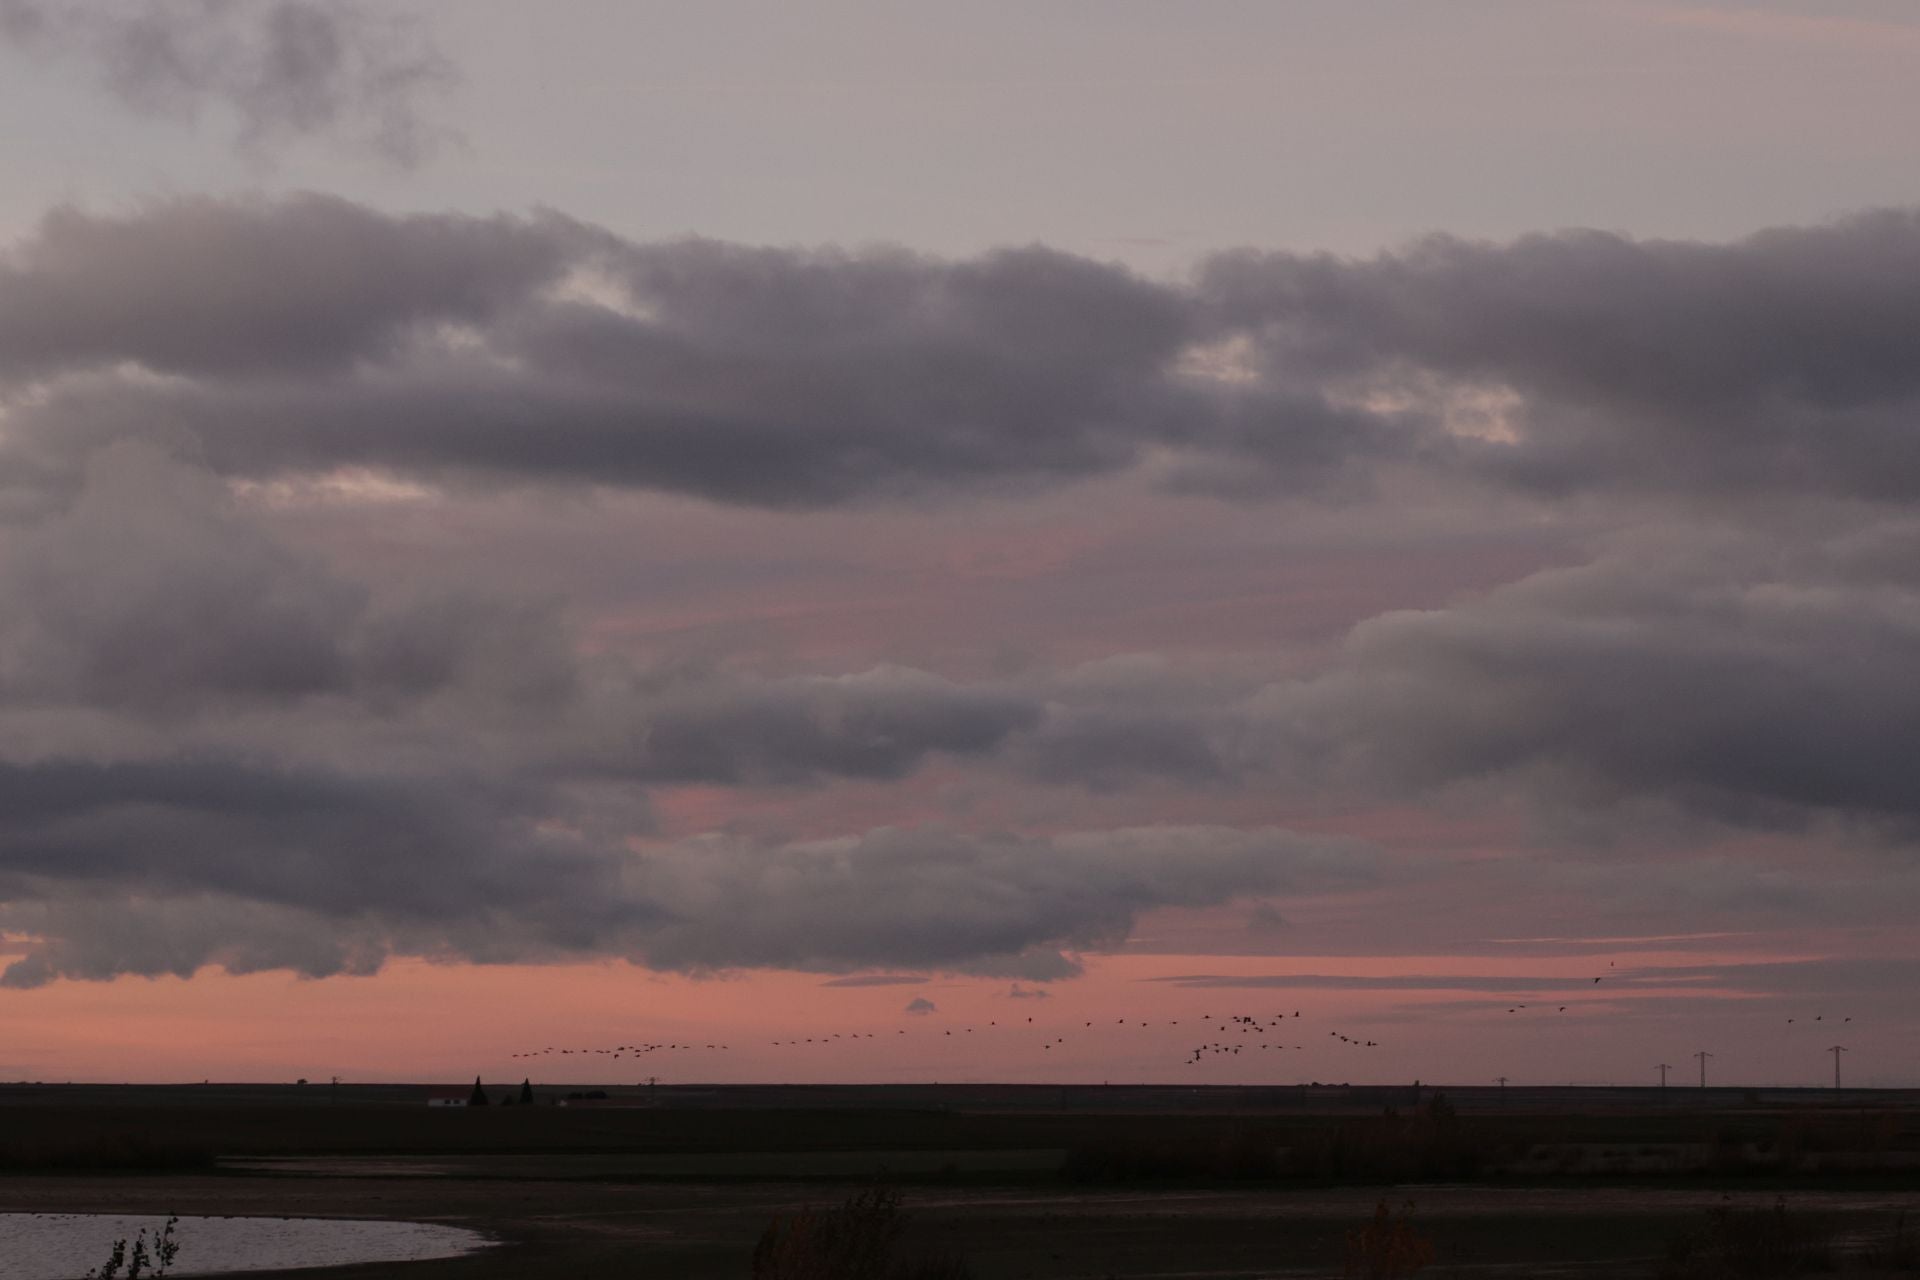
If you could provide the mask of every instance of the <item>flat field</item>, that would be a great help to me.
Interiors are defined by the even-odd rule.
[[[1809,1266],[1851,1276],[1920,1274],[1920,1096],[1908,1093],[1603,1090],[1444,1090],[1361,1090],[991,1087],[631,1089],[557,1105],[570,1090],[542,1091],[540,1106],[429,1110],[424,1086],[207,1086],[165,1088],[0,1086],[0,1212],[129,1212],[406,1218],[476,1227],[503,1243],[466,1259],[302,1272],[309,1277],[495,1280],[501,1277],[748,1277],[754,1243],[775,1216],[830,1207],[877,1181],[897,1189],[907,1215],[906,1251],[963,1256],[975,1278],[1341,1276],[1381,1201],[1433,1250],[1423,1276],[1692,1276],[1763,1270],[1783,1223]]]

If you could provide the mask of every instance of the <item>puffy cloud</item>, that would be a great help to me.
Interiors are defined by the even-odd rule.
[[[584,658],[564,619],[552,607],[448,590],[378,592],[266,534],[212,478],[137,446],[121,444],[92,456],[83,486],[68,505],[23,530],[0,553],[0,717],[38,710],[165,724],[208,750],[309,756],[344,739],[362,761],[370,749],[395,768],[429,768],[461,737],[468,760],[479,747],[493,765],[541,775],[633,783],[801,784],[832,777],[899,779],[936,753],[986,756],[1041,719],[1044,709],[1034,695],[999,685],[968,686],[907,668],[881,667],[845,675],[764,676],[673,668],[651,671],[611,656]],[[52,748],[21,729],[12,735],[12,754],[25,759]],[[124,732],[94,753],[123,754],[134,740]]]
[[[652,900],[666,904],[673,919],[650,931],[645,950],[649,962],[680,968],[753,965],[815,969],[912,966],[1044,979],[1076,972],[1072,951],[1121,942],[1138,913],[1155,907],[1211,905],[1253,892],[1307,891],[1364,882],[1371,871],[1368,851],[1343,841],[1314,839],[1282,831],[1200,827],[1151,827],[1056,836],[969,835],[932,829],[883,829],[855,837],[792,844],[771,854],[763,847],[715,837],[680,846],[670,861],[642,863]]]
[[[838,778],[897,781],[934,756],[995,760],[1052,713],[1043,695],[1006,681],[970,685],[895,666],[836,676],[644,667],[616,654],[585,655],[555,612],[493,599],[374,589],[268,535],[214,478],[126,443],[96,453],[72,501],[17,532],[0,565],[0,927],[33,939],[5,981],[278,966],[314,973],[368,970],[394,952],[489,961],[607,953],[687,971],[768,966],[836,973],[898,967],[1052,979],[1075,971],[1077,950],[1122,941],[1141,911],[1352,882],[1369,868],[1365,851],[1281,831],[1155,826],[1048,836],[889,828],[828,840],[651,839],[650,793],[664,784],[800,787]]]
[[[421,101],[452,82],[454,69],[418,25],[348,0],[264,0],[260,3],[234,3],[230,0],[150,0],[135,6],[92,0],[0,0],[0,38],[28,53],[78,60],[88,65],[106,88],[133,110],[191,120],[215,104],[237,120],[237,143],[248,155],[263,156],[265,147],[289,138],[332,134],[371,148],[388,162],[407,168],[422,161],[441,139],[421,115]]]
[[[552,701],[567,694],[576,663],[558,622],[512,606],[444,593],[429,598],[388,600],[268,535],[238,510],[226,488],[203,473],[170,462],[145,446],[126,444],[92,455],[83,486],[68,505],[16,535],[0,553],[0,708],[46,705],[173,719],[228,712],[241,705],[297,717],[304,701],[332,695],[380,704],[458,685],[469,698]]]
[[[1199,290],[1223,329],[1245,335],[1244,364],[1266,377],[1321,385],[1342,384],[1360,401],[1424,401],[1472,442],[1475,466],[1490,477],[1548,491],[1638,491],[1686,497],[1819,491],[1890,500],[1911,499],[1920,480],[1910,427],[1920,400],[1914,334],[1920,331],[1920,212],[1892,209],[1843,219],[1822,226],[1769,230],[1729,244],[1644,240],[1591,231],[1533,235],[1502,246],[1435,236],[1404,251],[1362,261],[1249,251],[1224,255],[1207,265]]]
[[[903,1012],[910,1015],[923,1016],[937,1012],[937,1004],[923,997],[916,997],[905,1006]]]
[[[307,194],[272,202],[194,198],[159,202],[127,217],[96,217],[71,208],[56,210],[0,263],[0,374],[40,380],[65,370],[131,365],[171,379],[261,378],[280,373],[324,377],[363,362],[387,359],[421,334],[492,323],[555,284],[591,250],[592,234],[551,214],[532,219],[384,215],[335,197]]]
[[[1601,813],[1627,832],[1661,811],[1767,829],[1796,829],[1832,821],[1911,839],[1920,813],[1901,764],[1920,748],[1920,701],[1906,675],[1920,659],[1920,582],[1911,571],[1912,528],[1878,526],[1827,537],[1771,537],[1682,528],[1623,536],[1587,566],[1545,572],[1448,609],[1385,614],[1355,628],[1336,667],[1311,679],[1268,687],[1249,704],[1249,715],[1269,730],[1276,754],[1305,775],[1391,790],[1476,785],[1510,788],[1532,803]]]
[[[637,243],[561,218],[397,217],[316,196],[277,202],[174,201],[114,219],[62,211],[15,249],[0,282],[0,368],[11,380],[7,460],[15,484],[73,473],[76,458],[107,439],[157,437],[231,476],[271,477],[370,467],[433,481],[651,488],[776,509],[1050,485],[1145,466],[1175,486],[1354,499],[1396,468],[1442,482],[1681,499],[1812,493],[1898,501],[1920,484],[1907,439],[1920,388],[1912,372],[1920,214],[1887,212],[1716,245],[1569,232],[1493,246],[1438,238],[1366,261],[1250,252],[1221,255],[1188,284],[1149,282],[1121,268],[1035,247],[947,262],[897,250],[752,249],[704,241]]]
[[[311,973],[363,971],[393,952],[496,960],[609,953],[668,968],[959,971],[1036,982],[1072,974],[1079,952],[1117,944],[1141,913],[1365,882],[1366,856],[1266,826],[1151,826],[1159,798],[1265,825],[1282,805],[1515,799],[1575,834],[1643,837],[1676,818],[1775,832],[1862,832],[1911,844],[1920,591],[1904,470],[1914,217],[1890,214],[1708,247],[1567,234],[1490,247],[1442,240],[1362,263],[1272,254],[1223,258],[1185,286],[1034,248],[946,262],[913,255],[634,244],[560,218],[399,218],[311,196],[276,203],[177,201],[114,219],[59,213],[0,264],[0,480],[17,500],[0,553],[0,926],[33,939],[8,981],[281,964]],[[1017,659],[967,678],[897,662],[816,662],[777,649],[643,660],[552,601],[507,599],[485,579],[376,574],[269,526],[245,495],[337,477],[346,467],[454,486],[471,509],[504,484],[661,490],[780,509],[1043,486],[1132,467],[1179,484],[1336,495],[1393,524],[1363,482],[1392,471],[1403,493],[1474,483],[1587,491],[1592,557],[1434,608],[1373,616],[1330,653],[1106,661],[1064,671]],[[878,790],[936,766],[923,784],[983,830],[925,827],[926,795],[859,819],[755,814],[736,833],[671,839],[652,808],[670,788]],[[1678,898],[1728,911],[1727,889],[1805,906],[1807,896],[1733,868]],[[580,502],[575,545],[619,576],[621,555]],[[1810,476],[1789,512],[1717,499],[1783,493]],[[756,515],[771,530],[823,517]]]
[[[23,390],[8,407],[11,475],[58,477],[105,440],[160,438],[227,475],[266,477],[366,466],[430,479],[657,488],[776,508],[1064,482],[1133,466],[1157,451],[1248,459],[1278,486],[1311,489],[1353,480],[1352,461],[1406,450],[1405,416],[1347,411],[1309,389],[1248,386],[1192,373],[1186,357],[1200,334],[1192,295],[1109,266],[1034,247],[949,263],[898,251],[751,250],[699,241],[636,245],[562,219],[397,218],[310,196],[276,204],[181,201],[113,220],[62,212],[17,249],[0,287],[0,365]]]

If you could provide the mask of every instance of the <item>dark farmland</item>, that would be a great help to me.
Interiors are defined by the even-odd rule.
[[[616,1086],[537,1089],[538,1106],[429,1110],[426,1085],[0,1086],[0,1211],[305,1214],[415,1218],[478,1227],[505,1243],[473,1259],[339,1270],[339,1276],[485,1277],[559,1275],[749,1276],[752,1245],[772,1217],[804,1205],[827,1207],[878,1181],[897,1189],[909,1218],[908,1243],[966,1257],[976,1277],[1341,1275],[1350,1236],[1385,1199],[1435,1251],[1426,1274],[1684,1275],[1666,1255],[1719,1208],[1784,1213],[1823,1240],[1820,1265],[1848,1274],[1920,1274],[1920,1252],[1895,1237],[1902,1209],[1920,1210],[1920,1091],[1446,1088],[1372,1087],[1185,1088],[1140,1086]]]

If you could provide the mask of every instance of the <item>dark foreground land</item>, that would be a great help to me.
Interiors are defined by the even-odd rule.
[[[1549,1276],[1713,1277],[1808,1274],[1920,1277],[1920,1092],[1702,1090],[1441,1090],[1346,1088],[769,1087],[628,1089],[557,1105],[569,1090],[542,1091],[538,1106],[431,1111],[423,1086],[212,1086],[139,1088],[0,1086],[0,1212],[90,1211],[404,1218],[477,1227],[501,1246],[460,1260],[302,1272],[309,1277],[493,1280],[503,1277],[749,1277],[755,1241],[776,1216],[829,1208],[879,1182],[896,1191],[907,1217],[901,1255],[964,1259],[973,1277],[1124,1277],[1395,1276]],[[1395,1221],[1368,1227],[1383,1200]]]

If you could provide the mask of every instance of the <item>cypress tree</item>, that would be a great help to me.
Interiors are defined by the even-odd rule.
[[[490,1105],[490,1100],[482,1086],[480,1078],[476,1077],[473,1089],[468,1102],[469,1107],[483,1107]]]

